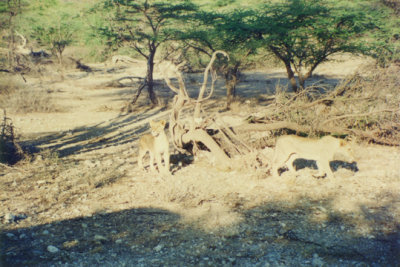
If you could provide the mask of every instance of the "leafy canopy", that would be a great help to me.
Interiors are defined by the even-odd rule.
[[[321,63],[327,60],[330,55],[340,52],[360,53],[367,54],[373,49],[370,42],[365,41],[366,34],[379,28],[382,21],[382,14],[378,10],[374,9],[369,1],[353,1],[313,0],[292,0],[281,2],[266,4],[259,15],[259,24],[263,25],[262,34],[265,46],[279,58],[284,63],[287,68],[292,68],[298,74],[301,86],[304,86],[304,80],[310,77],[317,66]]]
[[[108,45],[116,47],[126,44],[133,48],[140,54],[146,58],[162,44],[166,42],[174,39],[172,28],[181,27],[177,20],[184,20],[189,12],[196,11],[196,6],[188,1],[153,1],[115,0],[107,0],[104,4],[104,8],[114,12],[110,24],[100,29],[104,35],[108,37]]]
[[[186,46],[206,54],[211,57],[212,53],[218,50],[226,51],[229,55],[229,66],[238,66],[247,63],[249,55],[255,53],[257,47],[256,37],[258,33],[255,29],[257,22],[251,10],[234,10],[229,12],[202,11],[197,13],[193,18],[196,23],[195,27],[188,28],[176,35],[180,40],[184,42]]]

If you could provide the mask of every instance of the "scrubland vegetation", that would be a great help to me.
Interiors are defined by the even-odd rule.
[[[0,3],[0,203],[0,266],[363,266],[397,266],[400,262],[400,170],[398,166],[400,159],[400,81],[399,0],[338,1],[330,0],[259,1],[219,0],[215,1],[45,0],[7,0]],[[313,138],[329,135],[352,141],[357,163],[345,163],[339,155],[331,164],[335,179],[316,179],[314,159],[306,159],[295,162],[297,173],[283,172],[278,178],[271,174],[271,163],[276,136],[291,134]],[[162,176],[137,169],[138,138],[148,130],[148,121],[167,119],[171,151],[171,176]]]

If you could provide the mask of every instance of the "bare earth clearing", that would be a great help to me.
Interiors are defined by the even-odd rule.
[[[57,80],[57,73],[50,79],[27,78],[30,90],[45,91],[61,111],[53,113],[10,114],[23,145],[37,152],[31,159],[0,171],[0,225],[2,232],[0,243],[0,266],[400,266],[400,149],[396,147],[361,144],[355,145],[358,172],[339,168],[334,179],[316,179],[311,176],[317,170],[301,169],[295,174],[284,172],[280,178],[269,176],[267,165],[251,169],[242,167],[248,158],[235,158],[237,170],[225,173],[211,164],[204,153],[195,159],[172,152],[173,176],[163,177],[137,170],[137,139],[148,130],[149,119],[168,119],[168,108],[148,109],[145,91],[130,114],[120,111],[132,97],[136,90],[128,88],[104,88],[105,82],[129,75],[144,77],[146,67],[140,63],[130,68],[120,67],[107,72],[112,67],[92,66],[99,70],[92,73],[75,72],[65,73],[65,81]],[[230,111],[217,114],[244,117],[261,113],[263,109],[259,94],[266,96],[273,94],[277,84],[286,84],[283,70],[263,70],[258,72],[246,72],[237,90],[242,100]],[[349,61],[326,64],[317,69],[316,77],[322,77],[330,83],[337,82],[363,62],[359,58]],[[214,97],[205,105],[206,112],[216,112],[224,106],[223,80],[219,79]],[[160,81],[156,89],[159,96],[168,104],[174,94]],[[198,90],[201,74],[185,75],[189,87]],[[248,137],[252,144],[269,137],[269,133],[254,133]],[[267,147],[257,152],[271,159],[273,147]]]

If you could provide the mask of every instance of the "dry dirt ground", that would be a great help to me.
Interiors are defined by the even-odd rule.
[[[153,109],[148,107],[144,93],[131,113],[121,111],[136,90],[128,88],[104,88],[105,82],[128,75],[144,76],[145,65],[138,63],[132,67],[92,65],[97,71],[90,73],[75,72],[65,73],[65,80],[58,79],[58,73],[48,78],[28,78],[29,90],[44,91],[60,111],[52,113],[8,114],[12,118],[22,146],[31,151],[31,157],[12,167],[0,166],[0,239],[0,266],[400,266],[400,148],[365,144],[356,144],[357,172],[342,168],[335,170],[335,179],[316,179],[311,175],[316,171],[308,168],[298,170],[296,174],[284,172],[281,177],[271,177],[266,166],[245,167],[249,157],[233,159],[237,168],[229,172],[221,171],[210,163],[205,152],[195,158],[179,155],[171,149],[173,175],[164,177],[138,170],[136,159],[138,138],[149,129],[147,123],[150,119],[168,118],[168,103],[174,94],[160,81],[156,91],[165,103],[164,107]],[[246,116],[262,113],[259,94],[272,95],[277,85],[284,86],[285,80],[283,71],[270,69],[244,73],[238,89],[242,101],[230,111],[220,112],[221,116]],[[337,82],[361,63],[361,58],[322,65],[315,76],[329,83]],[[206,112],[219,111],[223,106],[223,83],[219,80],[215,96],[206,105]],[[186,75],[186,82],[193,92],[199,88],[200,74]],[[270,138],[268,133],[253,133],[248,138],[253,143]],[[266,147],[255,152],[271,158],[273,147]]]

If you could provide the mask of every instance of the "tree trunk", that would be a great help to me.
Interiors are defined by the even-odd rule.
[[[63,66],[63,64],[62,51],[57,51],[56,54],[58,61],[58,62],[60,66],[61,69]]]
[[[147,63],[146,83],[150,100],[153,105],[157,105],[158,103],[158,101],[155,93],[153,88],[154,86],[153,76],[154,68],[154,63],[155,49],[154,51],[152,50],[148,58]]]
[[[269,48],[284,64],[285,65],[289,81],[291,85],[293,91],[296,93],[298,92],[298,88],[296,79],[293,71],[291,67],[290,61],[289,59],[290,57],[282,55],[277,48],[273,47],[274,46],[269,46]]]
[[[305,84],[306,80],[310,78],[312,75],[313,69],[314,69],[316,68],[312,68],[308,71],[303,76],[303,74],[299,72],[298,74],[299,84],[301,89],[305,89]]]
[[[236,86],[238,82],[239,78],[239,66],[235,66],[232,68],[228,68],[228,69],[225,74],[225,83],[227,90],[227,97],[226,108],[229,109],[232,102],[233,101],[236,94]]]
[[[302,81],[301,82],[302,84],[301,85],[304,89],[305,87],[305,81],[310,78],[311,78],[313,74],[313,70],[316,68],[317,64],[314,67],[310,68],[310,69],[304,76]]]
[[[65,78],[65,72],[63,64],[62,55],[62,51],[61,51],[57,49],[56,48],[55,52],[54,52],[58,60],[59,66],[60,75],[61,80],[64,80]]]
[[[9,66],[10,70],[14,70],[15,64],[15,38],[13,20],[13,16],[14,15],[10,14],[9,21],[10,28],[9,30],[10,34],[9,49],[8,54]]]
[[[285,61],[284,63],[286,68],[287,73],[289,81],[291,85],[293,92],[297,93],[298,92],[298,88],[296,79],[293,71],[290,65],[290,62]]]
[[[306,78],[300,75],[298,75],[299,83],[300,87],[300,91],[301,90],[305,89],[305,82]]]

